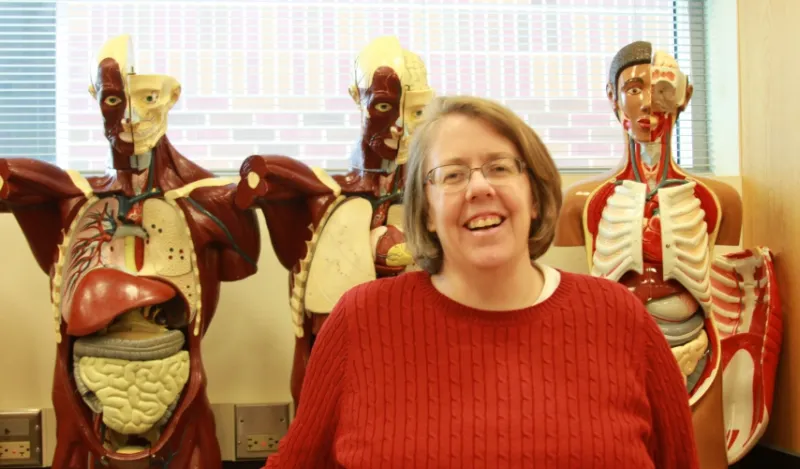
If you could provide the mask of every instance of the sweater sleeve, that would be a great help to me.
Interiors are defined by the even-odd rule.
[[[345,381],[347,334],[347,322],[344,300],[345,296],[334,309],[323,325],[315,341],[308,363],[296,415],[285,437],[281,439],[276,453],[268,457],[264,469],[336,469],[341,467],[335,461],[333,450],[334,437],[338,426],[340,400],[345,388]]]
[[[672,352],[659,327],[646,311],[641,312],[645,316],[644,327],[646,390],[651,409],[653,431],[650,444],[650,453],[656,467],[660,469],[700,469],[691,412],[688,402],[689,398],[682,374]]]

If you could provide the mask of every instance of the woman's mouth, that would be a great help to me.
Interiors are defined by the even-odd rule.
[[[651,118],[649,117],[644,117],[637,120],[638,125],[644,129],[650,129],[652,124],[651,123]]]
[[[473,232],[483,232],[492,230],[492,229],[500,226],[505,220],[505,218],[498,215],[486,216],[474,217],[464,224],[464,227]]]

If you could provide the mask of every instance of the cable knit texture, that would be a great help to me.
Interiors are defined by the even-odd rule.
[[[423,271],[360,285],[344,295],[322,329],[312,353],[297,414],[276,455],[268,457],[267,469],[513,468],[618,469],[692,469],[698,466],[687,394],[680,371],[661,332],[638,300],[617,282],[564,272],[559,286],[550,298],[530,308],[498,313],[466,307],[439,293]]]

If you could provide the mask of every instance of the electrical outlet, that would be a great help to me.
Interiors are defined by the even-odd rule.
[[[42,467],[42,415],[39,409],[27,409],[12,411],[0,411],[0,467]]]
[[[26,460],[30,459],[30,442],[25,441],[11,442],[5,441],[7,442],[0,442],[0,460]]]
[[[277,451],[280,439],[280,435],[261,434],[247,435],[247,451],[257,453],[267,451],[272,452]]]
[[[278,404],[237,404],[234,411],[236,422],[236,460],[262,459],[277,451],[278,443],[288,430],[290,417],[290,408],[288,402]]]

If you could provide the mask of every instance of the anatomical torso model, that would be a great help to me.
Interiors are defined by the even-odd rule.
[[[692,96],[692,87],[672,56],[652,50],[650,42],[633,42],[619,51],[612,62],[606,92],[621,126],[627,149],[621,167],[606,175],[568,188],[555,242],[555,246],[586,246],[591,274],[623,283],[640,299],[661,328],[684,375],[688,399],[692,408],[702,469],[722,469],[748,451],[763,432],[769,412],[780,337],[780,318],[771,258],[767,250],[751,250],[714,258],[715,245],[738,246],[742,221],[742,203],[736,190],[718,181],[690,175],[673,161],[671,146],[673,127]],[[749,298],[752,308],[740,307]],[[752,282],[741,282],[743,276]]]
[[[359,55],[350,94],[362,113],[362,139],[352,156],[350,173],[332,176],[291,159],[274,156],[252,156],[243,163],[237,203],[241,209],[256,205],[263,209],[274,249],[282,265],[290,271],[291,306],[296,336],[296,345],[291,384],[294,401],[298,403],[306,365],[314,338],[341,295],[353,286],[380,277],[400,274],[414,264],[403,243],[401,205],[408,140],[433,92],[428,86],[424,64],[416,55],[402,48],[395,37],[380,37],[369,44]]]
[[[90,92],[100,105],[114,168],[103,177],[87,177],[38,161],[23,159],[0,159],[0,208],[15,215],[41,268],[49,274],[57,350],[52,396],[57,420],[57,444],[52,467],[60,469],[108,468],[221,468],[221,460],[214,419],[207,397],[200,343],[215,313],[221,281],[239,280],[255,273],[259,251],[259,231],[255,215],[235,208],[236,182],[217,178],[179,154],[166,137],[167,114],[180,96],[180,85],[172,76],[136,74],[130,37],[122,36],[109,40],[101,50]]]

